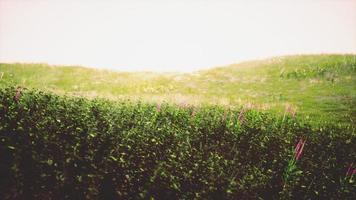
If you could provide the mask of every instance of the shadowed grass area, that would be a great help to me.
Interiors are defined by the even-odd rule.
[[[159,102],[166,101],[176,103],[192,104],[196,105],[205,104],[216,104],[237,107],[243,106],[272,111],[281,114],[295,112],[299,115],[316,123],[329,122],[355,124],[356,120],[356,55],[300,55],[296,56],[287,56],[247,62],[190,73],[155,73],[149,72],[127,73],[76,67],[51,66],[46,64],[0,64],[0,86],[18,85],[30,88],[35,88],[62,94],[90,97],[102,97],[112,99],[128,99]]]

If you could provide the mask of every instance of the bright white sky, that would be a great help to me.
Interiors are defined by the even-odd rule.
[[[236,0],[140,0],[115,1],[111,0],[98,1],[81,0],[0,0],[0,62],[45,62],[51,64],[81,65],[127,71],[149,70],[154,71],[193,71],[199,69],[234,63],[244,60],[289,54],[312,53],[356,53],[356,0],[271,0],[267,1],[259,0],[240,1]]]

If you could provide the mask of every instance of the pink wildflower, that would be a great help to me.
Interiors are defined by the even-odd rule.
[[[186,108],[188,106],[187,103],[183,102],[182,101],[179,105],[180,108]]]
[[[191,114],[192,117],[194,117],[196,113],[196,111],[194,107],[193,110]]]
[[[225,109],[223,116],[223,120],[225,120],[227,116],[227,111]]]
[[[242,108],[239,114],[238,119],[239,123],[242,124],[245,120],[244,114],[245,112],[245,108]]]
[[[352,162],[349,166],[349,167],[347,171],[346,176],[348,176],[356,173],[355,172],[356,169],[352,170],[353,164]]]
[[[294,118],[295,118],[296,114],[297,108],[294,107],[288,104],[285,106],[285,114],[288,113]]]
[[[295,151],[295,156],[296,154],[296,152],[299,150],[302,143],[300,139],[299,142],[298,142],[296,147],[295,148],[294,153]]]
[[[162,105],[158,104],[156,106],[157,111],[160,112],[161,108],[161,106]]]
[[[298,143],[295,149],[295,160],[299,160],[300,157],[302,153],[306,140],[304,140],[301,138]]]
[[[21,92],[22,88],[21,87],[17,87],[15,97],[14,95],[14,100],[17,102],[19,99],[21,95]]]

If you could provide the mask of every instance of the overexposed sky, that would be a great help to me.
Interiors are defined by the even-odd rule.
[[[79,65],[113,69],[123,71],[136,71],[140,70],[159,71],[188,71],[234,63],[244,60],[280,55],[308,53],[356,53],[356,0],[244,0],[121,0],[10,0],[0,0],[0,62],[42,62],[53,64]]]

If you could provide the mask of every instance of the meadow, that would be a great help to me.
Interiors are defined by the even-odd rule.
[[[52,66],[45,64],[0,64],[0,193],[3,199],[303,199],[354,199],[356,195],[356,183],[354,179],[356,172],[356,105],[356,55],[304,55],[280,57],[247,62],[190,73],[157,73],[147,72],[127,73],[70,66]]]
[[[202,105],[218,105],[237,108],[241,106],[278,113],[283,115],[286,110],[293,110],[304,119],[309,119],[317,123],[332,122],[351,124],[355,124],[356,116],[356,55],[300,55],[292,56],[276,57],[269,59],[245,62],[189,73],[118,72],[107,70],[101,70],[71,66],[50,66],[46,64],[0,64],[0,87],[12,85],[20,85],[28,88],[39,89],[67,95],[84,96],[89,98],[100,97],[113,100],[133,100],[149,102],[167,102],[179,104]]]

